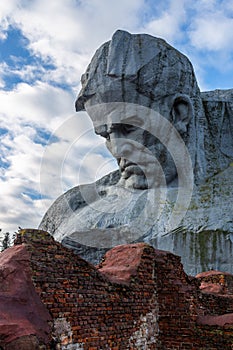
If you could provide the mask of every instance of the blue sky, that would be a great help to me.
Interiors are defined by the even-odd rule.
[[[0,228],[14,232],[19,227],[37,227],[43,215],[53,200],[66,190],[80,183],[93,181],[117,166],[106,150],[102,139],[94,135],[91,122],[85,113],[75,114],[74,109],[75,98],[80,88],[80,77],[96,49],[104,42],[110,39],[115,30],[124,29],[134,33],[146,33],[163,38],[188,56],[193,64],[201,90],[224,89],[233,88],[233,0],[119,0],[115,2],[107,0],[7,0],[0,3],[0,180],[1,192],[0,215]]]

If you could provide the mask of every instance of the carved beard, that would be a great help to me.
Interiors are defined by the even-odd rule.
[[[142,168],[142,167],[123,158],[119,158],[118,161],[119,166],[121,174],[120,184],[128,188],[139,189],[143,190],[148,188],[148,184],[147,177]]]
[[[117,159],[121,174],[121,178],[119,184],[126,188],[141,189],[156,188],[166,186],[175,180],[177,176],[177,169],[170,153],[164,145],[153,135],[150,132],[141,130],[142,139],[141,137],[142,150],[135,148],[132,153],[125,157],[122,150],[122,157]],[[107,148],[112,151],[110,142]],[[138,156],[133,156],[136,151]]]
[[[141,165],[133,163],[123,158],[118,159],[118,162],[121,174],[121,178],[119,184],[127,188],[140,189],[142,190],[150,188],[156,188],[161,186],[168,185],[172,182],[177,178],[177,170],[174,162],[170,154],[163,145],[160,148],[159,153],[156,145],[150,148],[151,152],[155,155],[154,158],[155,162]]]

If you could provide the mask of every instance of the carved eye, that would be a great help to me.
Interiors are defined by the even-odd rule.
[[[111,128],[110,129],[110,133],[113,132],[118,132],[123,135],[126,135],[130,133],[131,132],[135,131],[137,128],[136,126],[128,124],[120,123],[118,124],[113,124]]]
[[[134,131],[138,129],[136,126],[129,124],[123,124],[122,123],[123,127],[125,133],[129,133]]]

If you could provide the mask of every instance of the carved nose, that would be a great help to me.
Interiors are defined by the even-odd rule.
[[[111,148],[112,154],[116,157],[122,157],[127,158],[132,154],[134,147],[132,141],[133,140],[128,139],[124,136],[120,135],[116,137],[116,133],[111,133],[110,136]]]

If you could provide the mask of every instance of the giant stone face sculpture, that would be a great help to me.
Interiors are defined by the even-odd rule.
[[[44,216],[40,228],[45,229],[90,261],[97,262],[106,249],[118,244],[144,240],[159,248],[169,250],[182,256],[184,267],[188,273],[196,273],[205,269],[216,268],[233,272],[230,261],[232,252],[231,231],[233,227],[231,205],[232,194],[233,120],[232,112],[233,90],[200,93],[192,66],[188,58],[161,39],[144,34],[131,34],[124,31],[117,31],[109,42],[105,43],[97,50],[81,80],[82,87],[76,102],[76,111],[86,110],[92,120],[95,132],[106,138],[106,146],[117,160],[119,165],[119,170],[106,176],[95,183],[76,187],[59,197]],[[221,250],[227,251],[223,260]]]
[[[147,184],[142,182],[139,176],[134,176],[136,182],[127,181],[129,173],[125,175],[125,158],[132,154],[133,144],[128,151],[123,149],[130,142],[125,139],[136,140],[150,151],[164,169],[164,174],[168,185],[176,178],[175,164],[168,153],[166,145],[153,135],[148,135],[150,131],[158,136],[159,125],[152,125],[154,116],[145,109],[140,111],[138,106],[144,106],[171,122],[184,139],[195,164],[195,174],[197,178],[203,177],[204,167],[204,159],[201,159],[203,151],[203,144],[202,129],[197,121],[200,114],[201,102],[200,93],[191,64],[187,58],[169,45],[163,40],[145,34],[133,35],[123,31],[117,31],[110,42],[105,43],[95,54],[86,72],[82,77],[82,89],[76,101],[76,111],[86,109],[93,122],[96,133],[107,138],[107,146],[114,156],[119,159],[119,165],[121,172],[121,178],[127,178],[124,184],[126,186],[144,189],[148,187],[153,187],[156,183],[156,179],[152,179],[152,183]],[[141,172],[136,168],[132,170],[132,175],[136,175]],[[144,166],[138,162],[141,167],[141,171],[145,171]],[[146,166],[148,169],[149,163],[146,159]],[[108,105],[100,109],[104,103]]]

